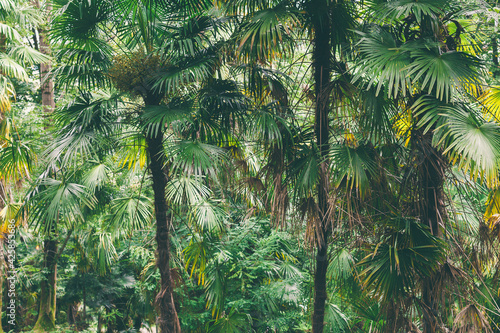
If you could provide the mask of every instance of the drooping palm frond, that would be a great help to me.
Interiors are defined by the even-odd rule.
[[[467,304],[458,314],[455,318],[453,325],[454,327],[454,332],[458,333],[493,332],[488,319],[484,312],[475,304]]]
[[[500,188],[494,188],[489,194],[486,203],[485,219],[488,220],[493,217],[497,215],[498,216],[500,216]]]
[[[168,184],[166,189],[166,193],[167,199],[171,201],[174,205],[182,206],[186,204],[191,205],[196,205],[203,201],[204,199],[209,197],[211,192],[209,188],[202,182],[204,177],[200,176],[196,176],[184,175],[175,178],[171,180]]]
[[[419,118],[418,127],[425,127],[424,132],[436,127],[433,143],[442,149],[444,154],[448,155],[452,164],[456,164],[473,178],[480,178],[490,185],[494,185],[497,181],[498,171],[498,164],[500,160],[500,152],[498,148],[500,144],[500,128],[498,124],[486,121],[482,118],[481,113],[465,103],[443,103],[433,97],[423,96],[416,101],[412,107],[415,116]]]
[[[363,69],[358,71],[354,76],[353,81],[356,82],[367,72],[371,75],[368,82],[367,90],[373,85],[377,85],[376,94],[377,96],[384,85],[385,85],[389,97],[395,98],[400,94],[405,97],[411,89],[412,82],[407,73],[407,67],[411,61],[410,56],[407,51],[403,46],[397,44],[395,37],[383,28],[375,27],[373,32],[369,33],[358,32],[362,37],[358,44],[358,48],[363,56],[363,61],[361,65]]]
[[[483,94],[480,99],[480,101],[485,108],[484,113],[487,120],[491,120],[500,121],[500,86],[490,86]]]
[[[53,76],[58,78],[58,84],[68,87],[76,85],[82,86],[88,89],[98,86],[102,87],[109,85],[109,77],[106,73],[111,65],[111,49],[108,43],[102,40],[93,38],[90,38],[80,45],[72,44],[72,47],[66,47],[58,51],[55,56],[62,64],[53,69]]]
[[[395,218],[387,222],[387,229],[381,243],[371,246],[369,254],[357,264],[365,268],[361,273],[363,285],[371,290],[378,296],[385,300],[389,300],[394,297],[398,299],[408,293],[414,292],[417,286],[415,277],[423,278],[435,272],[444,254],[443,250],[445,246],[443,242],[431,234],[422,224],[417,221],[401,218]]]
[[[397,114],[397,109],[392,101],[386,99],[384,96],[376,94],[376,88],[372,86],[370,89],[364,89],[357,92],[359,95],[359,100],[355,101],[355,104],[359,110],[357,114],[356,121],[358,123],[363,136],[375,146],[394,142],[394,121],[400,120]]]
[[[205,297],[207,301],[206,308],[212,307],[212,316],[218,317],[223,307],[225,300],[226,284],[225,273],[219,262],[214,262],[204,271],[206,272],[205,285]],[[227,259],[230,254],[225,251],[221,251],[216,260],[223,261],[221,260]]]
[[[349,331],[349,319],[346,314],[342,312],[340,308],[335,304],[329,302],[326,306],[325,313],[325,328],[333,332],[345,332]]]
[[[110,170],[106,164],[102,163],[95,164],[89,169],[85,173],[82,180],[84,185],[88,187],[93,192],[96,188],[98,189],[107,181],[109,180],[109,176]]]
[[[233,37],[238,45],[237,54],[244,59],[257,59],[263,62],[271,60],[277,57],[293,53],[294,40],[292,34],[293,27],[299,25],[299,11],[286,1],[284,1],[274,6],[259,10],[247,16],[245,21],[239,28]]]
[[[407,42],[401,45],[392,34],[380,27],[375,27],[371,33],[358,32],[362,37],[358,45],[359,49],[363,56],[363,68],[369,71],[371,78],[368,87],[377,83],[377,95],[385,83],[388,96],[395,98],[401,93],[402,97],[412,94],[414,88],[426,91],[440,100],[450,101],[452,95],[458,91],[467,91],[482,84],[480,74],[482,64],[480,59],[464,52],[454,51],[442,52],[438,44],[421,40]],[[354,76],[355,82],[365,73],[361,71]]]
[[[11,58],[8,54],[2,53],[0,55],[0,70],[3,74],[4,75],[22,80],[27,80],[28,76],[24,67],[18,63],[15,59]]]
[[[109,223],[108,227],[110,232],[121,234],[121,233],[125,233],[129,234],[134,231],[144,229],[151,220],[152,216],[152,202],[148,197],[141,195],[137,196],[122,197],[115,199],[110,203],[110,213],[106,218]]]
[[[50,233],[56,223],[63,223],[67,225],[83,221],[83,207],[93,208],[96,204],[96,200],[92,193],[84,186],[76,183],[71,183],[66,180],[63,181],[50,178],[42,178],[28,195],[27,203],[24,207],[24,211],[28,214],[29,222],[37,229],[44,233]]]
[[[421,23],[423,18],[427,16],[435,20],[443,11],[448,4],[450,0],[425,0],[421,1],[409,0],[395,0],[393,1],[385,1],[375,7],[374,13],[376,17],[382,20],[388,19],[392,20],[401,19],[414,15],[417,23]]]
[[[136,170],[137,169],[142,169],[145,167],[148,157],[146,148],[147,144],[144,136],[139,133],[135,133],[137,134],[129,135],[122,139],[123,144],[123,148],[118,152],[117,157],[119,164],[123,167],[127,166],[128,169]]]
[[[304,145],[299,147],[298,154],[291,164],[289,174],[290,178],[293,178],[294,190],[294,194],[297,198],[304,197],[309,197],[314,190],[319,179],[319,171],[320,159],[315,146],[311,147]]]
[[[336,178],[337,186],[345,179],[349,191],[355,188],[359,190],[364,195],[369,185],[369,178],[376,174],[376,170],[377,164],[375,160],[375,150],[369,145],[359,145],[356,147],[351,147],[347,144],[332,145],[331,152],[331,160],[332,174]]]
[[[1,75],[0,76],[0,110],[2,113],[11,109],[11,98],[15,98],[16,94],[14,86],[11,81],[7,76]]]
[[[187,56],[194,56],[205,48],[211,45],[213,41],[210,37],[210,32],[217,28],[217,20],[207,15],[202,15],[189,18],[179,26],[166,26],[164,27],[163,42],[160,42],[160,53],[175,58]]]
[[[205,80],[212,76],[216,68],[218,67],[219,59],[216,53],[216,47],[200,50],[193,56],[184,56],[177,59],[173,58],[171,62],[165,62],[169,65],[155,77],[153,87],[154,90],[165,92],[167,94],[175,93],[182,87],[191,83]]]
[[[112,2],[107,0],[93,0],[89,1],[83,0],[78,0],[69,2],[61,0],[57,0],[52,2],[56,12],[51,27],[51,35],[55,42],[63,45],[84,41],[88,39],[103,36],[104,23],[108,20],[112,12]]]
[[[110,271],[113,263],[118,260],[118,255],[115,248],[112,236],[107,232],[99,231],[92,235],[98,241],[96,250],[97,254],[97,264],[98,270],[101,275],[105,275],[109,271]]]
[[[15,181],[30,176],[36,161],[36,155],[29,146],[13,138],[9,140],[4,140],[8,142],[4,147],[0,148],[0,177],[9,180]]]
[[[8,202],[0,211],[0,239],[4,237],[4,236],[8,231],[10,222],[14,220],[15,222],[15,226],[20,226],[23,222],[22,214],[18,214],[22,206],[20,203],[12,203]]]
[[[22,37],[20,33],[14,28],[7,24],[2,22],[0,22],[0,33],[5,36],[6,36],[6,38],[12,41],[16,41],[17,42],[21,41]]]
[[[328,276],[332,278],[332,280],[341,284],[351,278],[354,274],[355,262],[353,255],[350,251],[344,248],[340,248],[331,257],[327,272]]]
[[[36,64],[45,63],[51,60],[52,58],[26,45],[22,44],[21,45],[17,45],[10,48],[8,54],[12,58],[23,64]]]
[[[219,79],[209,79],[206,83],[199,91],[198,96],[198,118],[200,123],[212,124],[222,132],[227,132],[234,131],[236,127],[244,130],[247,125],[245,121],[250,105],[248,98],[242,92],[240,87],[236,81]]]
[[[453,94],[458,90],[466,90],[470,86],[481,86],[481,81],[479,73],[482,65],[479,59],[466,53],[457,51],[452,51],[444,53],[439,52],[439,47],[428,45],[416,45],[412,43],[408,43],[407,47],[412,49],[410,53],[413,61],[407,66],[408,76],[412,77],[412,82],[418,82],[421,84],[420,89],[425,90],[427,88],[428,94],[433,94],[440,100],[449,101]]]
[[[97,148],[109,149],[112,145],[113,134],[118,125],[116,121],[117,116],[116,110],[120,95],[115,92],[100,92],[95,94],[83,93],[65,107],[57,111],[55,116],[57,121],[62,127],[57,138],[55,143],[48,148],[49,156],[54,159],[59,158],[66,164],[71,161],[76,161],[76,157],[91,157],[95,153]]]
[[[198,277],[198,284],[205,285],[205,281],[206,275],[205,270],[209,260],[210,243],[208,240],[208,235],[203,237],[196,235],[191,238],[187,247],[183,250],[185,261],[185,266],[189,273],[191,278],[196,270]]]
[[[192,110],[192,101],[188,99],[178,98],[172,98],[167,105],[160,105],[156,106],[152,105],[146,105],[143,109],[140,126],[144,129],[145,134],[148,136],[155,136],[166,128],[172,126],[173,123],[180,121],[185,121],[189,119],[189,116]]]
[[[209,332],[218,333],[240,333],[247,332],[250,326],[252,321],[250,316],[245,314],[238,313],[235,308],[231,308],[230,312],[219,318],[215,320],[214,324],[210,328]]]
[[[253,113],[253,121],[252,132],[266,145],[276,144],[279,149],[282,149],[285,139],[289,139],[287,141],[293,140],[291,129],[285,119],[274,111],[279,107],[274,102],[269,105],[267,105]],[[290,142],[286,143],[290,145]]]
[[[197,176],[208,175],[215,178],[219,170],[226,160],[227,160],[226,151],[219,147],[212,145],[195,141],[182,141],[167,147],[167,155],[172,157],[172,166],[173,170],[180,172],[185,175],[193,175]]]

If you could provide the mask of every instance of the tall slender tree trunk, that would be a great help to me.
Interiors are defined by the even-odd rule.
[[[330,19],[327,0],[316,0],[311,2],[312,17],[314,33],[313,42],[313,57],[314,79],[316,99],[315,104],[315,134],[320,156],[319,180],[317,197],[318,209],[316,228],[317,247],[316,262],[316,269],[314,277],[314,306],[312,320],[312,333],[322,333],[324,326],[325,304],[327,299],[327,289],[326,276],[328,265],[328,238],[330,234],[330,209],[328,201],[330,188],[329,184],[327,155],[329,150],[329,125],[328,118],[329,108],[330,70],[331,53],[330,46]]]
[[[40,300],[39,312],[37,321],[33,329],[34,332],[46,332],[55,330],[56,300],[57,265],[57,248],[58,248],[55,229],[55,225],[54,224],[44,241],[44,272],[45,270],[44,278],[41,282],[41,288],[39,300]]]
[[[36,332],[47,332],[55,329],[56,301],[57,267],[57,254],[58,244],[56,230],[57,229],[55,221],[44,240],[44,270],[46,273],[41,283],[41,288],[39,300],[40,304],[38,318],[33,330]],[[40,63],[40,87],[42,98],[42,105],[45,116],[51,115],[55,107],[53,81],[49,76],[51,68],[51,63]],[[38,28],[39,44],[39,51],[49,56],[51,52],[46,33],[46,28],[42,27]],[[49,21],[48,17],[52,8],[50,1],[45,1],[45,8],[41,8],[39,0],[35,0],[35,4],[38,9],[43,9],[47,15],[46,22]]]
[[[436,148],[432,147],[432,131],[428,131],[426,134],[418,133],[420,139],[419,146],[423,160],[420,166],[420,176],[421,185],[419,203],[420,218],[422,223],[428,226],[432,234],[437,237],[442,237],[440,225],[446,215],[443,184],[444,186],[444,158],[441,153]],[[422,320],[424,333],[434,333],[439,331],[439,305],[440,295],[443,291],[435,288],[441,288],[436,283],[439,279],[439,271],[425,278],[422,282],[422,302],[424,306],[423,316]]]
[[[157,134],[147,138],[148,151],[150,159],[150,163],[149,167],[151,172],[153,185],[156,221],[157,261],[157,266],[160,272],[161,280],[161,285],[160,290],[156,298],[156,303],[158,311],[157,324],[157,332],[162,333],[181,333],[180,324],[176,310],[173,295],[173,286],[170,269],[170,239],[169,232],[171,224],[171,218],[166,201],[165,190],[167,183],[167,177],[164,171],[164,161],[165,163],[163,144],[162,140],[163,136],[161,129]]]
[[[46,114],[50,115],[53,111],[55,107],[54,86],[52,78],[48,75],[50,72],[52,67],[50,62],[40,64],[40,75],[42,104],[43,110]],[[46,33],[46,29],[42,27],[38,29],[39,43],[38,42],[40,52],[49,56],[51,52]],[[50,1],[46,1],[45,8],[45,12],[49,14],[52,9]],[[38,9],[42,9],[41,8],[39,0],[35,0],[35,4]]]

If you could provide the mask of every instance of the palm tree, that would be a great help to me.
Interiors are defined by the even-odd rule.
[[[1,53],[0,98],[0,210],[5,213],[16,205],[8,199],[11,183],[19,181],[29,177],[35,162],[35,156],[29,147],[23,143],[12,117],[8,114],[11,109],[12,100],[16,94],[12,80],[28,80],[26,67],[41,62],[47,61],[49,58],[28,45],[25,40],[30,27],[38,24],[40,20],[38,14],[32,6],[28,6],[18,1],[1,1],[0,6],[0,49]],[[0,257],[0,290],[3,295],[3,278],[6,274],[3,251]],[[3,231],[9,220],[5,218],[1,221]],[[0,238],[0,245],[3,249],[3,234]],[[0,332],[4,331],[0,323]],[[3,307],[0,299],[0,309]]]
[[[171,124],[190,112],[190,83],[210,78],[220,60],[216,53],[217,47],[210,38],[215,32],[215,20],[204,14],[209,2],[156,3],[147,1],[124,1],[113,3],[102,1],[89,2],[83,1],[79,3],[60,3],[57,8],[62,11],[54,22],[52,33],[54,40],[62,47],[59,56],[67,63],[55,71],[63,83],[79,83],[81,87],[91,89],[96,83],[114,86],[137,102],[126,112],[121,120],[126,122],[127,130],[133,130],[147,153],[149,170],[151,174],[156,220],[157,264],[161,277],[161,287],[156,299],[158,314],[157,326],[160,332],[180,332],[180,326],[173,297],[173,288],[170,267],[170,230],[172,226],[171,208],[167,203],[166,189],[171,182],[174,170],[193,169],[189,164],[172,162],[167,158],[164,142],[166,132]],[[71,130],[73,124],[69,124],[65,141],[67,145],[54,149],[55,156],[72,147],[74,152],[86,153],[93,151],[92,142],[100,144],[87,130],[93,133],[117,128],[103,117],[107,111],[98,112],[97,118],[103,121],[98,127],[85,129]],[[195,139],[202,139],[209,133],[202,127],[192,132]],[[102,40],[111,34],[116,45],[117,54]],[[213,112],[211,121],[225,121],[231,118],[218,118]],[[110,31],[108,22],[114,22],[119,29]],[[110,106],[101,104],[94,111]],[[68,44],[68,36],[73,41]]]
[[[57,180],[55,175],[51,177],[46,177],[49,172],[54,173],[53,165],[49,165],[48,172],[41,176],[27,197],[25,205],[23,209],[34,227],[44,235],[44,269],[44,279],[41,283],[39,316],[33,329],[38,332],[55,330],[56,300],[57,261],[67,243],[65,242],[62,248],[58,249],[58,233],[60,226],[67,226],[69,231],[71,225],[83,221],[82,207],[94,207],[95,199],[88,189],[82,185],[72,182],[61,172],[57,172],[63,180]]]
[[[499,152],[498,148],[498,125],[483,118],[478,110],[471,106],[481,91],[483,82],[480,62],[472,50],[463,45],[464,36],[467,32],[458,21],[458,16],[466,5],[444,1],[393,1],[383,2],[369,10],[370,15],[374,14],[375,24],[367,25],[367,31],[360,33],[359,48],[362,66],[355,75],[355,81],[362,79],[369,83],[365,87],[375,87],[378,94],[383,92],[398,107],[395,111],[397,122],[393,124],[408,147],[405,163],[404,177],[400,186],[400,198],[406,197],[406,203],[398,202],[405,208],[404,215],[414,216],[429,230],[433,237],[443,238],[443,234],[448,232],[446,228],[448,217],[444,186],[448,170],[451,165],[456,165],[475,179],[481,175],[481,180],[491,184],[496,182]],[[437,332],[444,326],[443,318],[444,304],[440,304],[445,288],[439,282],[445,279],[449,265],[443,257],[437,256],[439,265],[427,271],[421,278],[419,286],[399,288],[420,295],[419,308],[422,314],[423,332]],[[380,276],[377,280],[378,285],[389,289],[388,283],[395,280]],[[395,324],[398,319],[394,317],[387,330],[396,329]],[[369,272],[369,279],[374,278],[376,271],[374,265]]]
[[[326,273],[328,266],[328,243],[335,210],[329,199],[332,193],[331,181],[328,171],[329,167],[330,135],[330,112],[336,100],[332,100],[332,63],[340,62],[344,57],[343,44],[349,41],[350,29],[355,26],[356,7],[352,3],[341,1],[334,2],[319,0],[310,1],[272,1],[268,2],[240,1],[229,1],[224,5],[228,13],[244,16],[236,36],[239,46],[237,51],[243,59],[253,58],[261,62],[270,61],[275,57],[293,49],[292,30],[301,24],[309,34],[313,49],[311,57],[313,73],[314,96],[313,100],[315,145],[316,149],[315,168],[317,177],[311,184],[315,192],[315,202],[311,228],[315,231],[316,265],[314,279],[314,307],[312,317],[313,332],[323,332],[325,308],[327,297]]]

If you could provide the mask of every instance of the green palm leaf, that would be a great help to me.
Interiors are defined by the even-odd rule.
[[[375,7],[374,14],[375,12],[376,17],[383,20],[388,19],[392,20],[401,19],[414,15],[418,23],[420,24],[425,16],[431,17],[432,19],[436,19],[439,15],[443,13],[442,9],[450,2],[447,0],[392,0],[390,1],[385,1],[380,5]]]
[[[29,176],[36,162],[36,155],[29,146],[13,138],[9,140],[4,140],[8,143],[2,148],[0,148],[0,177],[10,180],[14,180],[15,181]]]
[[[413,82],[420,81],[422,91],[427,89],[428,94],[433,94],[440,100],[449,101],[453,93],[461,88],[465,92],[468,86],[478,86],[481,84],[479,76],[479,70],[481,67],[481,63],[479,59],[466,53],[453,51],[440,54],[438,47],[425,47],[408,43],[407,48],[415,48],[411,51],[412,63],[407,67],[408,75],[412,77]]]
[[[444,243],[436,237],[432,236],[425,226],[417,221],[396,218],[387,222],[388,228],[385,232],[385,236],[379,244],[372,246],[369,254],[357,264],[365,267],[361,273],[364,286],[386,301],[394,297],[398,299],[407,293],[415,292],[416,284],[416,277],[422,278],[435,272],[444,255]]]
[[[279,55],[281,56],[292,53],[293,50],[294,40],[292,36],[292,27],[298,25],[298,17],[296,9],[291,6],[284,1],[273,7],[264,9],[255,12],[250,15],[245,23],[240,27],[240,31],[236,32],[237,43],[239,44],[237,52],[245,58],[249,57],[263,61],[273,59]]]
[[[140,195],[136,196],[123,197],[115,199],[110,203],[110,209],[111,213],[107,216],[107,221],[109,222],[108,229],[116,233],[122,233],[124,232],[128,234],[134,231],[144,229],[151,220],[153,207],[151,200],[147,196]]]
[[[388,96],[395,98],[401,93],[405,97],[411,89],[411,81],[408,75],[407,66],[411,63],[410,55],[404,47],[397,45],[394,37],[388,32],[380,28],[374,28],[373,33],[366,33],[358,32],[362,37],[358,44],[359,49],[363,57],[363,62],[360,69],[353,77],[354,82],[358,81],[366,72],[370,73],[371,78],[368,82],[367,90],[373,85],[377,85],[376,95],[378,95],[382,87],[386,86]]]
[[[83,221],[83,207],[93,208],[96,203],[96,199],[88,189],[82,185],[48,178],[42,178],[28,196],[27,206],[25,206],[25,211],[27,208],[29,221],[34,225],[35,229],[41,229],[42,232],[49,233],[52,229],[55,223],[62,222],[69,225],[70,224]]]

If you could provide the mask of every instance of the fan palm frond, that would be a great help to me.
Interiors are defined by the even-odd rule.
[[[8,143],[2,148],[0,148],[0,177],[10,180],[16,181],[25,177],[29,177],[36,161],[36,155],[29,146],[13,138],[9,140],[4,140]]]
[[[204,199],[209,197],[211,192],[209,188],[202,182],[204,177],[200,176],[196,176],[185,175],[174,178],[170,181],[167,186],[166,191],[166,195],[169,200],[176,205],[181,206],[185,203],[189,205],[196,205],[203,201]]]
[[[407,66],[408,75],[412,77],[413,82],[420,82],[422,90],[428,89],[428,94],[433,94],[440,100],[449,101],[454,92],[460,89],[467,90],[471,86],[480,86],[482,82],[479,74],[482,64],[478,58],[463,52],[453,51],[442,53],[439,52],[439,48],[427,45],[415,45],[412,43],[408,43],[407,47],[412,49],[410,53],[413,61]]]
[[[357,264],[365,267],[361,273],[363,285],[385,300],[389,300],[393,297],[398,298],[408,293],[413,292],[416,287],[416,276],[422,278],[431,274],[437,270],[438,264],[443,258],[445,245],[441,240],[430,234],[426,227],[417,221],[401,218],[394,218],[387,223],[388,229],[382,242],[371,247],[370,253]]]
[[[384,1],[383,3],[376,7],[375,13],[376,17],[383,20],[388,19],[392,20],[401,19],[409,16],[414,15],[417,22],[419,25],[421,23],[423,18],[427,16],[435,20],[439,15],[443,13],[443,9],[449,4],[449,0],[436,0],[438,1],[430,0],[396,0],[392,1]]]
[[[248,16],[245,22],[235,34],[238,45],[237,53],[244,58],[249,58],[258,59],[261,61],[271,60],[277,57],[293,53],[294,40],[292,36],[292,27],[299,25],[298,12],[284,0],[275,6],[263,9],[255,12]]]
[[[375,153],[373,147],[366,145],[359,145],[356,147],[351,147],[347,144],[342,145],[342,144],[331,146],[332,175],[336,175],[338,184],[345,179],[350,191],[351,190],[356,187],[363,195],[368,188],[370,175],[372,176],[376,174],[376,168],[377,164],[375,160]]]
[[[325,313],[325,327],[331,331],[336,332],[347,332],[349,329],[349,319],[346,314],[342,312],[340,308],[335,304],[328,302],[326,306]]]
[[[25,64],[37,64],[49,62],[52,58],[26,45],[22,44],[21,45],[17,45],[10,48],[8,54],[12,59],[16,59],[19,62]]]
[[[389,97],[395,98],[400,94],[405,96],[411,92],[412,84],[410,77],[408,75],[407,67],[412,62],[409,54],[403,46],[397,45],[396,39],[387,31],[381,28],[374,28],[374,32],[368,33],[358,32],[362,37],[358,44],[358,48],[363,56],[363,63],[359,65],[364,69],[358,71],[353,78],[354,82],[358,81],[366,72],[370,73],[371,78],[366,89],[370,89],[371,85],[376,85],[376,95],[378,95],[381,89],[385,86]]]
[[[88,187],[93,192],[96,188],[99,189],[106,181],[110,180],[109,179],[110,168],[105,164],[103,163],[99,163],[92,166],[84,175],[82,180],[84,185]]]
[[[152,218],[152,208],[153,206],[151,201],[148,197],[141,195],[137,196],[122,197],[115,199],[110,203],[110,209],[111,213],[107,217],[109,224],[109,230],[118,233],[126,232],[127,233],[131,233],[132,231],[141,230],[145,228]]]
[[[62,181],[50,178],[43,178],[38,181],[37,186],[32,190],[28,196],[27,204],[24,209],[29,211],[28,217],[33,226],[45,233],[49,233],[52,229],[55,223],[62,222],[68,225],[77,222],[83,221],[83,207],[93,208],[96,204],[96,200],[92,193],[84,186],[76,183],[71,183],[67,181]]]
[[[219,147],[212,145],[195,141],[181,141],[168,148],[167,154],[172,157],[173,161],[172,165],[173,169],[182,172],[183,174],[200,176],[206,174],[214,177],[217,175],[218,171],[226,160],[226,151]]]
[[[219,318],[215,320],[209,331],[211,333],[238,333],[247,332],[252,321],[250,316],[245,314],[240,314],[235,308],[231,308],[230,312]]]

